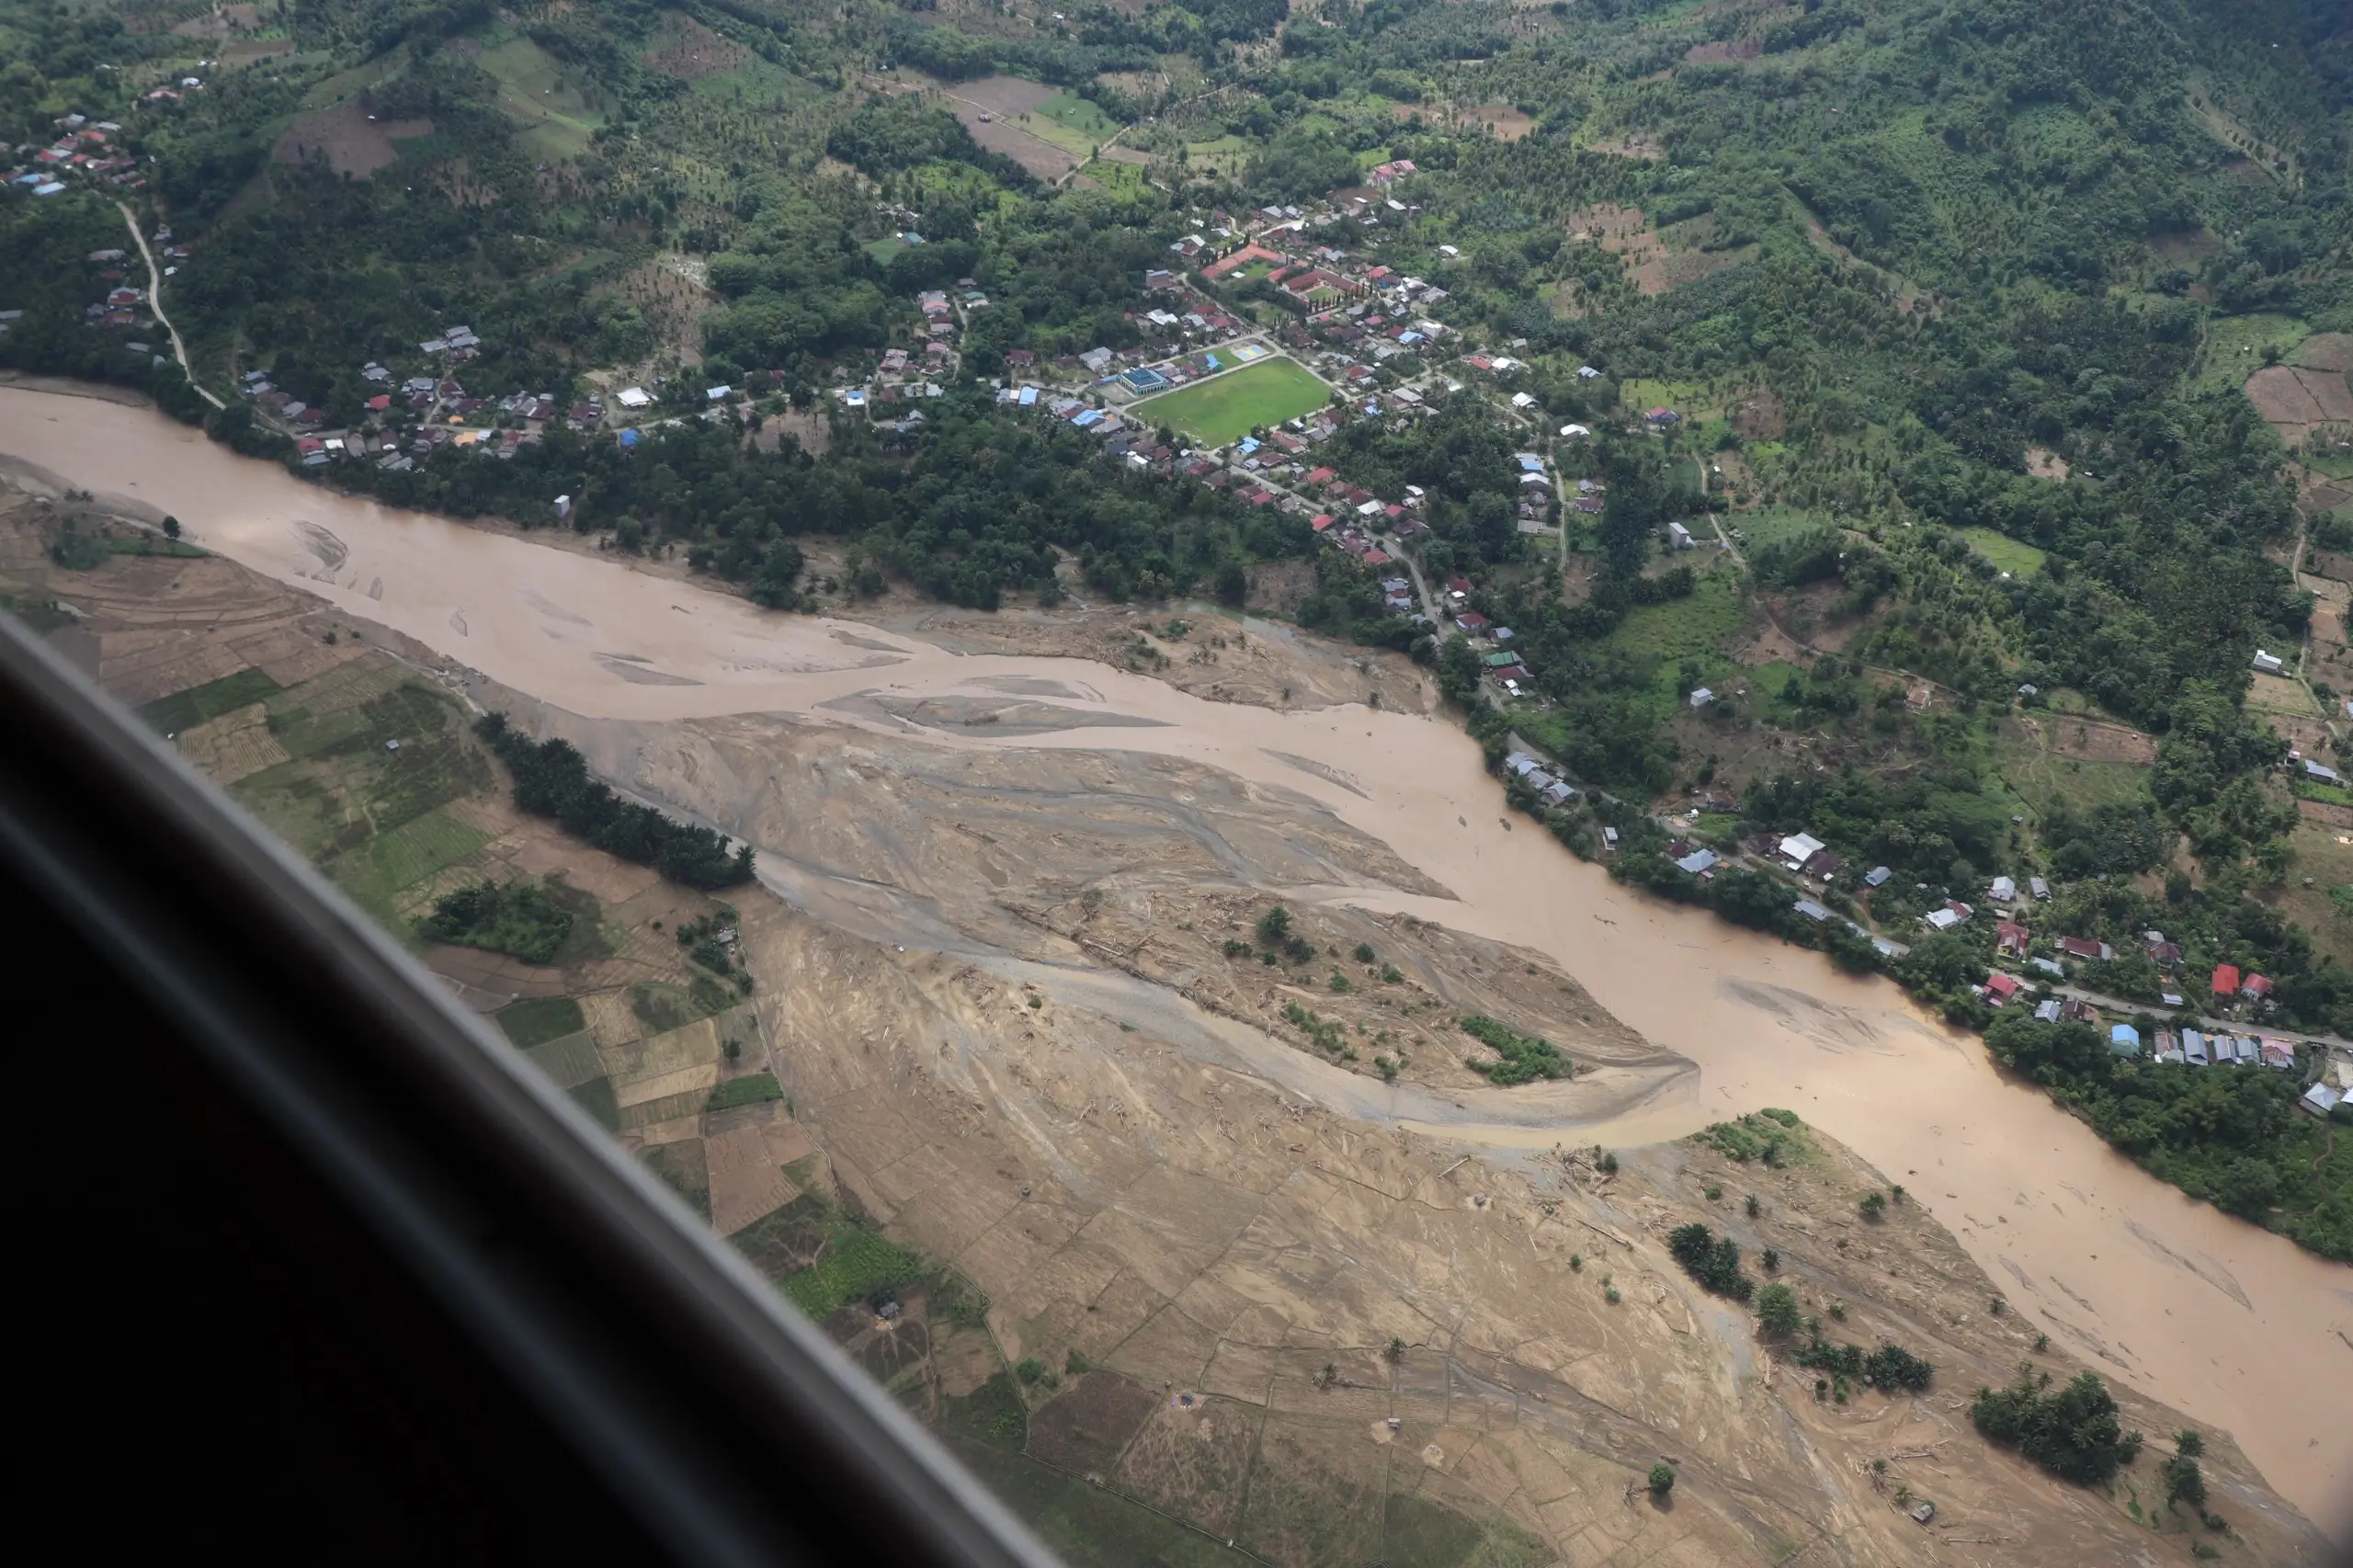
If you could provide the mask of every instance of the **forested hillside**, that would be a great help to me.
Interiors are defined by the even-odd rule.
[[[1202,0],[1041,9],[954,0],[544,4],[400,0],[85,6],[0,0],[0,106],[18,162],[0,210],[0,364],[139,385],[223,441],[401,504],[595,532],[620,550],[670,552],[780,609],[872,594],[888,581],[976,608],[1018,596],[1247,601],[1280,562],[1314,562],[1286,614],[1429,661],[1494,747],[1533,746],[1585,794],[1527,803],[1585,853],[1619,829],[1620,873],[1897,973],[1956,1019],[1984,1025],[1988,970],[2051,954],[2063,934],[2120,952],[2070,972],[2147,1028],[2200,1005],[2217,964],[2268,978],[2245,1021],[2353,1033],[2353,795],[2334,774],[2353,722],[2353,16],[2334,0],[1804,0],[1790,3]],[[2180,1182],[2339,1256],[2353,1255],[2345,1156],[2317,1166],[2318,1121],[2255,1107],[2271,1178],[2179,1151],[2066,1040],[2009,1039],[2003,1049]],[[1237,341],[1302,358],[1331,398],[1235,418],[1282,453],[1190,439],[1104,368],[1217,374],[1199,355]],[[1747,869],[1701,886],[1657,853],[1804,831],[1849,865],[1807,886],[1838,919],[1792,916],[1787,879]],[[1930,936],[1923,915],[2038,873],[2060,884],[2017,950],[1999,955],[1990,916]],[[1411,498],[1379,562],[1329,546],[1313,514]],[[187,375],[145,317],[151,282],[118,205],[157,246]],[[848,543],[851,571],[813,583],[801,546],[819,535]],[[365,432],[365,463],[301,446],[311,430]],[[1077,419],[1100,411],[1130,426],[1115,450]]]

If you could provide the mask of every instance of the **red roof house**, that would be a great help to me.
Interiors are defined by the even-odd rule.
[[[2018,993],[2020,983],[2013,976],[1997,972],[1991,975],[1984,987],[1984,999],[1992,1006],[2000,1006]]]
[[[2268,997],[2272,989],[2272,983],[2268,978],[2258,974],[2247,974],[2240,985],[2240,994],[2261,1001]]]
[[[2240,972],[2235,966],[2229,964],[2219,964],[2214,970],[2211,982],[2212,994],[2216,996],[2225,998],[2235,996],[2240,992],[2241,981]]]
[[[2003,921],[1996,926],[1996,939],[1997,950],[2006,953],[2022,955],[2026,950],[2029,934],[2027,928],[2016,922]]]

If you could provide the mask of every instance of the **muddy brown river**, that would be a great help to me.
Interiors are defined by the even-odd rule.
[[[772,612],[605,560],[337,495],[225,450],[151,411],[47,392],[0,386],[0,448],[78,486],[170,511],[205,546],[430,646],[505,685],[584,716],[651,722],[767,711],[821,724],[881,724],[855,697],[949,698],[1024,690],[1071,713],[1071,727],[995,736],[966,727],[926,734],[943,747],[1101,747],[1176,755],[1296,791],[1386,844],[1456,897],[1301,891],[1397,910],[1550,953],[1626,1023],[1699,1068],[1614,1122],[1572,1128],[1482,1119],[1476,1108],[1413,1124],[1439,1138],[1506,1146],[1654,1142],[1762,1105],[1793,1108],[1900,1182],[1949,1228],[2022,1312],[2088,1363],[2234,1436],[2273,1486],[2341,1541],[2353,1537],[2353,1273],[2193,1200],[2140,1171],[2039,1093],[2001,1079],[1979,1043],[1926,1018],[1888,982],[1844,976],[1818,956],[1627,893],[1523,820],[1514,827],[1471,742],[1445,722],[1350,706],[1299,713],[1200,700],[1146,677],[1081,661],[956,654],[866,625]]]

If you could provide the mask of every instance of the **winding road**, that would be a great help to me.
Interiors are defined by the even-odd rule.
[[[118,207],[148,270],[150,278],[148,303],[156,320],[169,335],[176,360],[189,386],[214,409],[225,407],[222,399],[203,387],[194,377],[180,334],[165,312],[161,299],[164,274],[155,260],[131,207],[126,202],[118,202]]]

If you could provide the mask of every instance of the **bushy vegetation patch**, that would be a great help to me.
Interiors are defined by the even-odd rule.
[[[533,965],[548,965],[573,929],[574,916],[558,906],[543,889],[530,882],[497,883],[484,881],[454,890],[436,900],[431,913],[417,923],[418,934],[429,940],[476,948],[510,956]]]
[[[1489,1017],[1473,1015],[1460,1019],[1461,1028],[1495,1051],[1498,1061],[1466,1059],[1464,1064],[1500,1086],[1513,1086],[1541,1079],[1563,1079],[1573,1076],[1574,1064],[1555,1047],[1540,1038],[1524,1036]]]

